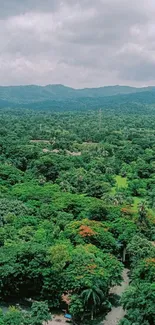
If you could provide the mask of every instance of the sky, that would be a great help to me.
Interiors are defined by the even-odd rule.
[[[13,85],[36,84],[42,85],[51,84],[65,84],[76,88],[93,87],[118,84],[123,85],[142,86],[155,85],[155,0],[38,0],[0,0],[0,85]]]

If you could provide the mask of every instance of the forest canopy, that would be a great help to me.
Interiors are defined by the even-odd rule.
[[[0,280],[0,300],[11,305],[11,301],[33,301],[40,305],[31,304],[31,308],[24,323],[23,312],[13,307],[6,313],[0,315],[0,324],[39,324],[50,319],[49,311],[66,309],[78,323],[102,316],[105,317],[113,304],[110,293],[112,287],[121,284],[123,267],[130,268],[130,285],[121,300],[127,315],[121,321],[121,325],[155,325],[154,305],[155,301],[154,275],[155,271],[155,149],[155,121],[154,116],[155,108],[153,104],[145,104],[141,101],[139,108],[137,102],[131,107],[131,102],[123,104],[129,95],[123,95],[122,100],[111,105],[113,98],[99,109],[92,110],[87,96],[87,109],[72,110],[62,111],[41,108],[37,111],[32,108],[1,108],[0,113]],[[36,315],[40,309],[40,315],[44,314],[37,323]],[[133,96],[143,96],[143,92]],[[14,323],[9,319],[15,319]]]

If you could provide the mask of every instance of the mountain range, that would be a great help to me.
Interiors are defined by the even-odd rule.
[[[138,102],[144,104],[151,104],[155,103],[155,86],[139,88],[126,86],[109,86],[97,88],[92,88],[76,89],[62,85],[50,85],[44,86],[30,85],[25,86],[0,86],[0,107],[14,107],[45,108],[60,108],[64,107],[72,108],[85,107],[96,108],[99,106],[122,103],[129,102]]]

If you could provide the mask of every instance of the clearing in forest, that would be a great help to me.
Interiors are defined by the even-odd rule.
[[[30,140],[30,143],[39,143],[50,144],[50,141],[48,140],[36,139],[34,140]]]
[[[116,193],[116,188],[120,189],[121,188],[127,188],[128,184],[127,181],[127,177],[123,177],[119,175],[117,175],[115,176],[116,184],[117,185],[112,188],[112,192],[111,192],[114,196]]]
[[[120,188],[127,188],[128,184],[127,183],[127,177],[123,177],[119,175],[118,174],[115,178],[115,179],[117,183],[117,187]]]

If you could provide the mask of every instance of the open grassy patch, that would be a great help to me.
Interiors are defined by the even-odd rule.
[[[127,183],[127,177],[123,177],[119,175],[118,174],[115,178],[117,185],[118,188],[127,188],[128,184]]]
[[[112,188],[111,194],[112,192],[113,196],[116,192],[116,188],[120,189],[121,188],[127,188],[128,184],[127,181],[127,177],[123,177],[119,175],[117,175],[116,177],[115,175],[116,185],[116,186]]]

